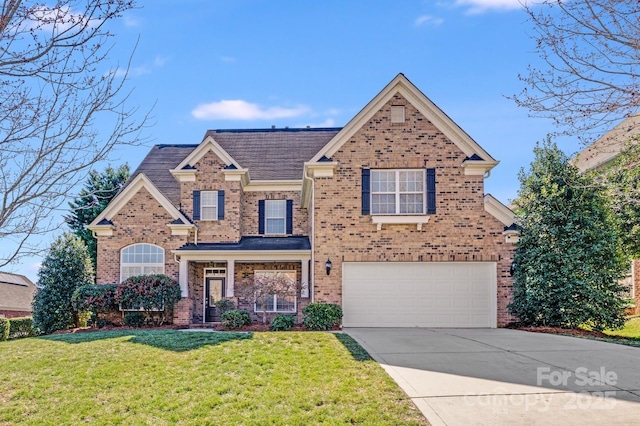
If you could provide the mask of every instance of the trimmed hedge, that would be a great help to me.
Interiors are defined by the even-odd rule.
[[[0,341],[5,341],[9,339],[10,331],[10,324],[9,319],[1,318],[0,319]]]
[[[4,318],[0,319],[0,341],[24,337],[30,337],[36,334],[33,327],[33,321],[32,317],[18,317],[14,318]]]
[[[245,325],[251,325],[251,320],[249,312],[242,310],[235,310],[231,310],[224,312],[221,316],[221,322],[225,328],[234,329],[240,328]]]
[[[9,337],[12,338],[27,337],[31,337],[35,335],[33,327],[33,317],[20,317],[18,318],[13,318],[9,319],[10,327]]]
[[[322,303],[311,303],[303,309],[303,313],[305,316],[303,322],[306,328],[310,330],[329,330],[340,325],[343,314],[341,306],[336,304]]]

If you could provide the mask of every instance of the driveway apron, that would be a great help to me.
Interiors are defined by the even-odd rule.
[[[505,329],[436,329],[414,328],[350,328],[343,330],[354,338],[387,372],[400,386],[433,425],[640,425],[640,348],[607,343],[586,339]]]

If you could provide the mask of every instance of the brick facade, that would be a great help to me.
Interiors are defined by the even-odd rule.
[[[314,208],[315,222],[314,246],[315,250],[315,274],[314,291],[316,300],[342,304],[342,261],[454,262],[459,261],[484,261],[497,262],[498,274],[498,325],[502,327],[514,319],[506,313],[506,306],[510,303],[512,282],[509,271],[513,258],[514,246],[505,242],[502,233],[504,226],[484,209],[483,176],[466,176],[461,165],[466,156],[456,145],[449,140],[415,108],[398,94],[378,112],[346,143],[331,158],[339,164],[333,178],[319,178],[315,180]],[[361,210],[361,167],[372,168],[436,168],[437,212],[419,232],[414,225],[384,225],[380,231],[371,222],[371,216],[363,216]],[[403,125],[389,123],[391,105],[406,105],[406,121]],[[332,260],[333,267],[330,275],[326,275],[324,264],[327,258]]]
[[[510,301],[512,281],[509,272],[515,246],[506,242],[503,234],[504,224],[486,211],[484,199],[484,175],[466,175],[462,164],[468,156],[399,92],[375,113],[331,156],[330,161],[337,163],[332,177],[314,177],[310,206],[305,209],[301,201],[303,185],[297,190],[255,191],[255,187],[249,190],[238,180],[225,181],[225,162],[211,151],[203,155],[193,166],[197,171],[195,181],[179,182],[180,195],[174,206],[189,218],[193,218],[193,191],[225,191],[224,220],[196,221],[189,235],[173,235],[168,225],[175,219],[148,190],[142,188],[120,210],[107,217],[113,224],[113,235],[98,236],[98,283],[117,283],[120,279],[120,249],[135,243],[150,243],[165,249],[165,274],[179,281],[179,253],[173,252],[188,243],[237,243],[242,237],[258,235],[258,201],[264,199],[293,200],[293,235],[308,236],[311,243],[312,272],[313,301],[342,304],[342,262],[365,261],[398,262],[495,262],[497,266],[497,318],[499,327],[513,321],[506,308]],[[370,217],[362,213],[361,169],[372,168],[435,168],[437,213],[419,231],[415,225],[383,225],[379,231]],[[185,266],[188,295],[174,309],[174,323],[184,325],[203,322],[204,268],[226,265],[225,252],[217,252],[209,258],[193,256]],[[231,256],[235,263],[234,281],[236,290],[257,270],[296,270],[297,282],[301,282],[303,256],[271,258],[266,250],[263,258]],[[391,106],[405,105],[407,118],[404,123],[390,123]],[[236,295],[232,297],[257,320],[252,304]],[[298,292],[297,317],[301,321],[301,310],[312,298],[301,298]],[[330,276],[325,271],[326,259],[331,259],[333,266]]]

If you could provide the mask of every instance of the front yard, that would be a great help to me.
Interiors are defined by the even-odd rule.
[[[116,331],[69,334],[0,342],[0,425],[29,424],[209,424],[428,424],[408,398],[375,362],[348,335],[314,332],[261,333],[212,333],[169,330]]]

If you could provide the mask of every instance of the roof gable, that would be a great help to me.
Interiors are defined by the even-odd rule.
[[[312,158],[310,162],[320,162],[324,156],[330,158],[394,96],[398,93],[414,106],[423,115],[431,122],[469,158],[480,157],[490,168],[499,163],[494,159],[427,97],[402,74],[398,74],[386,87],[363,108],[343,129]]]
[[[191,223],[187,217],[181,212],[163,195],[149,178],[143,173],[139,173],[108,205],[92,222],[88,227],[89,229],[107,226],[113,226],[110,220],[143,188],[147,190],[175,220],[180,219],[183,223],[187,224]]]
[[[233,158],[233,157],[222,148],[211,135],[207,134],[202,142],[185,158],[179,163],[175,170],[182,170],[184,169],[193,170],[193,166],[208,153],[212,152],[225,163],[226,166],[233,166],[238,169],[242,168]]]

